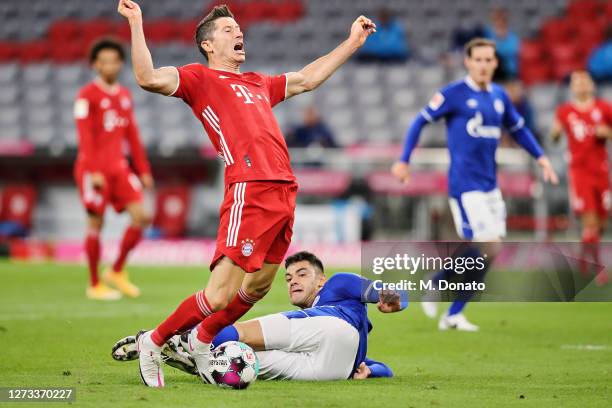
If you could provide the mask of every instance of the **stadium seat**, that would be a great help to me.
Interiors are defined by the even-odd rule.
[[[102,37],[112,36],[116,28],[116,24],[113,22],[106,19],[92,19],[94,20],[84,21],[81,25],[83,33],[83,41],[87,47],[91,46],[95,41]]]
[[[19,53],[18,57],[20,62],[24,64],[38,63],[49,59],[51,52],[51,48],[49,42],[45,41],[36,40],[34,41],[21,43],[19,47]]]
[[[543,25],[541,30],[544,40],[548,43],[562,43],[566,41],[570,41],[575,34],[575,28],[569,20],[565,18],[562,17],[558,18],[554,18],[549,20]]]
[[[82,26],[79,21],[68,19],[64,20],[57,20],[49,27],[48,36],[52,43],[63,46],[67,45],[71,42],[77,40],[82,39],[85,33]]]
[[[175,40],[179,32],[178,25],[181,23],[170,19],[165,19],[145,23],[144,29],[147,40],[154,44],[157,43],[163,43],[173,41]]]
[[[546,63],[542,63],[540,64],[527,64],[521,65],[520,70],[520,77],[523,82],[528,86],[538,83],[545,82],[551,80],[553,77],[550,64]]]
[[[567,10],[567,14],[570,19],[577,22],[584,21],[582,22],[587,22],[597,18],[603,11],[603,6],[602,2],[595,0],[574,0],[569,3]]]
[[[17,59],[19,49],[18,44],[13,42],[7,41],[0,41],[0,63]]]

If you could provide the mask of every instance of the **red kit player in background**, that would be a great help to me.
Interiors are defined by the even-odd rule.
[[[123,46],[113,40],[105,39],[93,45],[90,54],[90,62],[97,76],[93,81],[83,87],[78,94],[74,108],[74,113],[79,138],[77,159],[74,174],[82,202],[87,212],[87,229],[85,241],[85,248],[90,275],[90,284],[86,292],[88,298],[99,300],[114,300],[120,298],[122,293],[130,297],[138,297],[141,290],[130,282],[124,267],[129,252],[137,245],[150,218],[143,208],[142,187],[153,188],[153,181],[148,161],[140,139],[132,108],[131,93],[117,82],[124,60]],[[101,254],[100,233],[104,219],[104,212],[107,204],[111,204],[117,212],[128,211],[131,221],[122,238],[118,256],[111,269],[106,271],[101,282],[98,277],[98,266]],[[139,176],[133,173],[124,154],[124,145],[128,143],[134,166]]]
[[[189,335],[190,351],[204,380],[213,383],[208,370],[211,340],[221,329],[237,320],[268,292],[291,241],[297,186],[290,165],[287,146],[272,111],[273,106],[292,96],[315,89],[334,73],[365,41],[376,25],[362,15],[352,25],[349,38],[328,54],[311,63],[300,71],[273,76],[253,72],[241,73],[239,68],[245,60],[244,34],[226,6],[215,7],[196,27],[195,38],[197,47],[208,62],[208,66],[196,63],[180,67],[155,68],[145,41],[141,10],[132,0],[119,0],[118,12],[128,19],[131,30],[133,70],[139,85],[146,90],[182,99],[202,123],[225,166],[225,195],[221,210],[215,254],[210,266],[211,274],[206,288],[184,300],[170,316],[154,330],[139,336],[138,345],[140,352],[139,366],[142,380],[147,386],[164,387],[160,350],[163,343],[176,333],[198,325]]]
[[[589,73],[585,71],[576,71],[571,74],[570,86],[572,101],[558,107],[555,122],[551,130],[553,140],[558,140],[563,132],[567,135],[570,158],[569,166],[570,198],[573,209],[580,215],[582,226],[582,251],[580,265],[582,273],[589,274],[589,265],[595,265],[597,283],[604,284],[608,282],[607,272],[600,261],[599,250],[600,237],[605,229],[608,215],[612,202],[609,178],[609,165],[606,141],[612,138],[612,109],[608,103],[595,97],[595,85]]]

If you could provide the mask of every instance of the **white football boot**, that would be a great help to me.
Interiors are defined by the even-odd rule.
[[[187,338],[187,351],[195,361],[198,373],[205,383],[214,384],[216,383],[210,373],[211,344],[200,341],[197,337],[197,327],[192,329]]]
[[[141,378],[144,384],[150,387],[154,387],[159,388],[164,387],[164,376],[162,368],[162,363],[161,348],[154,343],[151,338],[152,330],[144,333],[137,337],[137,342],[139,357],[139,366]]]
[[[421,301],[421,307],[424,313],[427,317],[431,319],[435,319],[437,317],[438,313],[438,302]]]
[[[479,326],[475,325],[468,321],[466,317],[461,313],[455,314],[450,316],[446,312],[440,319],[438,326],[439,330],[443,330],[456,329],[456,330],[473,332],[479,331]]]

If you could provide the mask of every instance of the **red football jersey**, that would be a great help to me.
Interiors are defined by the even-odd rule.
[[[189,64],[178,68],[179,82],[177,89],[170,95],[180,98],[191,107],[193,112],[202,123],[213,145],[225,164],[225,184],[229,185],[238,182],[263,180],[296,181],[291,169],[287,145],[272,111],[272,107],[284,100],[286,93],[286,75],[270,76],[252,72],[239,74],[211,69],[201,64]]]
[[[604,173],[607,175],[609,170],[607,149],[606,148],[606,139],[597,138],[595,134],[596,127],[603,124],[608,126],[612,125],[612,108],[604,101],[600,100],[596,100],[587,110],[580,110],[574,105],[570,103],[563,104],[557,109],[556,116],[568,138],[568,144],[570,155],[570,166],[572,170]]]
[[[125,157],[125,141],[129,144],[130,151],[137,173],[141,175],[151,172],[145,151],[142,145],[133,113],[131,94],[127,88],[118,85],[116,92],[111,93],[93,81],[83,87],[78,94],[74,107],[74,115],[76,122],[79,140],[77,163],[83,170],[92,172],[97,171],[108,172],[118,168],[127,166],[127,161]]]

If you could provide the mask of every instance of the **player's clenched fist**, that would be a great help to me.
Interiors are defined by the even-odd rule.
[[[131,0],[119,0],[118,7],[118,12],[123,16],[129,20],[139,19],[143,16],[140,8],[138,4]]]
[[[402,182],[404,183],[408,183],[410,179],[410,171],[408,163],[402,161],[398,161],[392,165],[391,171],[392,175]]]
[[[364,44],[368,36],[376,31],[376,26],[373,21],[366,17],[362,15],[355,20],[352,25],[350,35],[350,39],[354,40],[359,47]]]

